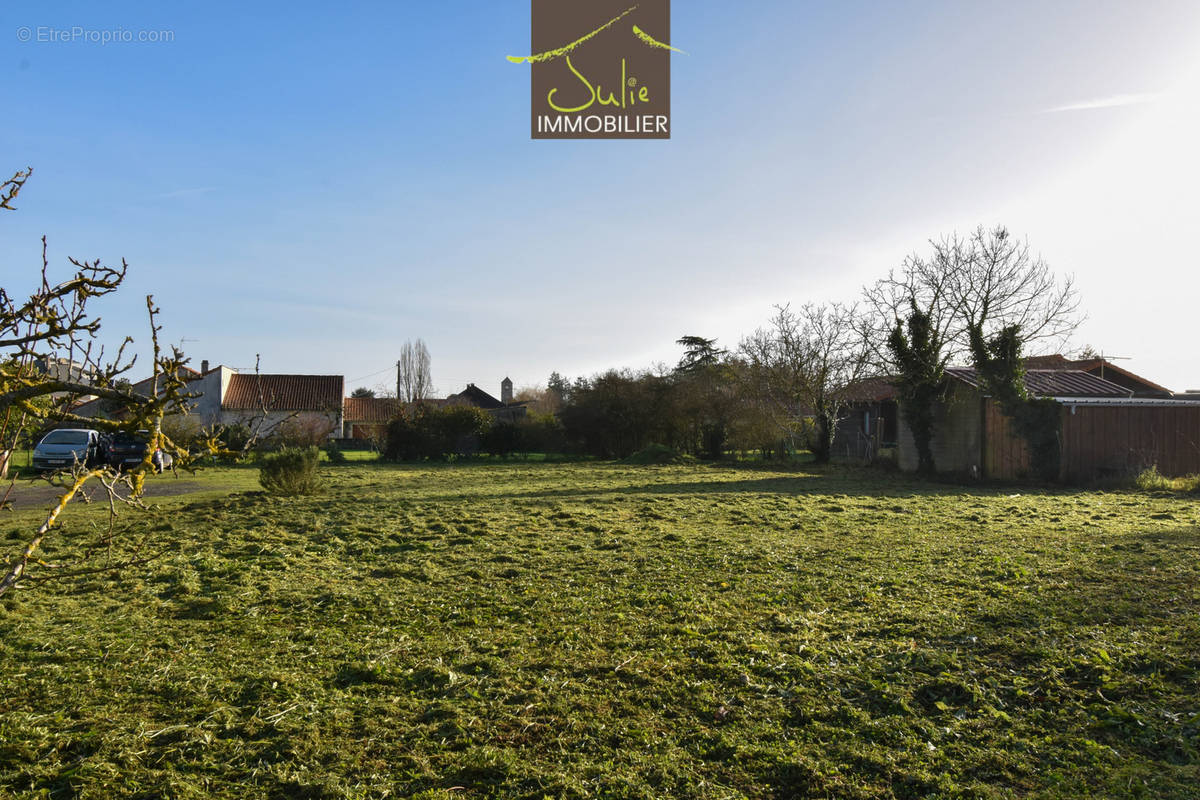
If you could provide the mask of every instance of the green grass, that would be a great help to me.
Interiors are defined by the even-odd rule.
[[[363,463],[322,468],[331,485],[319,496],[283,500],[254,491],[254,469],[213,469],[202,478],[207,495],[163,499],[145,524],[172,546],[158,561],[120,576],[90,576],[28,588],[2,603],[0,634],[0,796],[72,798],[680,797],[715,798],[1115,797],[1194,798],[1200,781],[1200,511],[1193,497],[1133,492],[1044,493],[1012,488],[968,490],[846,470],[590,464],[500,464],[400,467]],[[46,558],[65,561],[103,509],[81,510]],[[9,550],[15,549],[32,513],[0,517]]]
[[[1150,467],[1137,475],[1133,484],[1138,488],[1147,491],[1200,492],[1200,475],[1191,475],[1176,477],[1163,476],[1156,467]]]

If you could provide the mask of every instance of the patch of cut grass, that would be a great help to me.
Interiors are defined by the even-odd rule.
[[[252,467],[203,472],[211,494],[154,499],[152,542],[171,545],[150,565],[115,576],[90,575],[22,590],[0,604],[0,796],[24,798],[361,798],[390,797],[855,798],[1194,797],[1200,776],[1200,509],[1183,495],[958,488],[841,469],[528,463],[399,466],[365,463],[321,467],[327,490],[308,498],[274,498],[257,491]],[[78,507],[48,546],[47,561],[68,561],[103,510]],[[32,513],[0,517],[4,534],[23,530]],[[120,542],[146,527],[140,517]]]

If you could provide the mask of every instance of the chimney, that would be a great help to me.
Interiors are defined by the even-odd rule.
[[[206,359],[201,361],[201,373],[206,374],[209,370],[209,361]]]
[[[501,387],[501,401],[506,405],[511,404],[513,400],[513,384],[510,378],[506,377],[502,382]]]

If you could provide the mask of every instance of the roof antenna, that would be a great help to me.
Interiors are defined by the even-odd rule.
[[[1100,366],[1101,368],[1100,377],[1105,380],[1105,370],[1106,362],[1112,360],[1132,360],[1131,357],[1122,357],[1106,355],[1102,350],[1099,355],[1102,362]]]

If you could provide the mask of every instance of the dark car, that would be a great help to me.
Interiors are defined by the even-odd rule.
[[[118,469],[135,467],[143,462],[147,451],[150,435],[149,431],[138,431],[134,433],[119,431],[109,438],[106,447],[106,460],[109,465]],[[155,452],[151,462],[156,472],[162,472],[173,465],[173,459],[169,453],[160,449]]]

